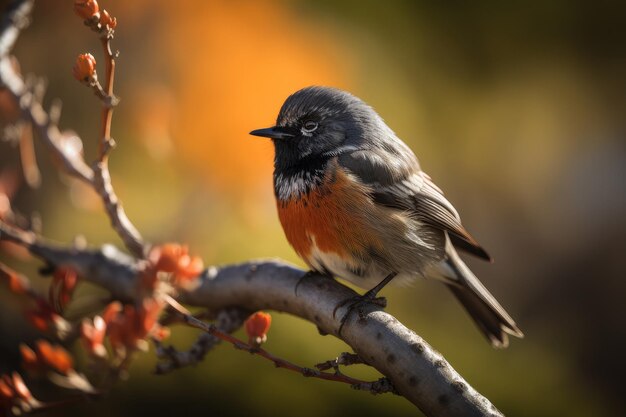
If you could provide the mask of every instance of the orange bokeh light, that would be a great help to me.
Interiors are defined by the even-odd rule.
[[[332,85],[345,88],[349,62],[346,55],[328,35],[328,30],[317,28],[290,9],[288,3],[267,1],[220,2],[196,0],[182,7],[169,3],[156,3],[167,12],[168,26],[161,31],[163,51],[169,58],[170,70],[172,74],[171,96],[164,100],[162,88],[149,89],[142,101],[163,104],[146,106],[148,110],[156,105],[158,118],[147,116],[154,132],[160,130],[158,123],[167,123],[173,147],[185,163],[196,169],[214,185],[234,191],[269,183],[272,167],[272,147],[269,141],[250,137],[248,131],[272,124],[283,101],[292,92],[309,85]]]

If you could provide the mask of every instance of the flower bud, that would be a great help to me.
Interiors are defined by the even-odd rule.
[[[117,301],[115,301],[108,304],[105,308],[102,314],[102,318],[107,325],[113,322],[117,316],[122,311],[123,307],[121,303]]]
[[[62,374],[66,374],[73,369],[73,360],[67,351],[59,346],[53,346],[48,342],[44,340],[39,340],[37,343],[37,356],[42,363]]]
[[[15,395],[12,388],[10,384],[10,380],[8,381],[3,378],[4,379],[0,379],[0,400],[12,400]],[[3,402],[1,401],[0,401],[1,404]]]
[[[100,14],[100,18],[99,22],[102,27],[107,27],[107,25],[109,29],[115,29],[117,25],[117,21],[115,17],[111,17],[109,13],[104,9],[103,9]]]
[[[162,326],[158,325],[153,331],[152,335],[156,340],[161,341],[162,341],[170,337],[170,329],[167,327]]]
[[[99,11],[99,7],[96,0],[75,0],[74,5],[74,10],[77,15],[81,18],[86,20],[92,18]]]
[[[175,243],[166,243],[161,245],[153,247],[148,258],[156,270],[169,273],[173,273],[173,284],[185,287],[190,287],[205,267],[201,258],[196,256],[190,256],[188,246]]]
[[[23,362],[22,364],[25,369],[29,369],[31,370],[37,368],[38,364],[38,359],[36,354],[31,348],[26,345],[22,343],[19,347]]]
[[[24,400],[28,400],[32,399],[32,395],[29,390],[24,381],[19,373],[13,371],[12,376],[12,382],[13,388],[17,396]]]
[[[179,264],[179,260],[184,256],[188,254],[188,248],[177,243],[166,243],[159,246],[155,246],[151,251],[149,257],[153,264],[155,264],[157,270],[158,270],[170,273],[177,271]]]
[[[271,323],[271,315],[264,312],[260,311],[251,315],[245,322],[245,329],[249,339],[249,343],[256,346],[259,346],[267,340],[267,333],[270,327]]]
[[[89,52],[85,54],[80,54],[77,58],[75,64],[73,68],[73,76],[79,81],[85,81],[91,77],[95,74],[96,60]]]
[[[106,349],[103,344],[105,335],[106,335],[107,326],[103,318],[99,316],[95,316],[93,320],[85,318],[81,324],[81,338],[88,352],[95,356],[102,357],[106,357]]]
[[[76,272],[74,269],[67,267],[59,267],[54,272],[52,281],[49,288],[49,301],[56,313],[62,312],[70,301],[78,281],[78,277]]]

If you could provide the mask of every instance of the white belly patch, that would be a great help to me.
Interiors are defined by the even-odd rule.
[[[310,253],[308,262],[313,269],[319,272],[332,274],[334,277],[344,279],[362,288],[368,289],[372,288],[383,280],[391,271],[384,270],[374,263],[352,265],[335,252],[325,252],[320,250],[316,243],[315,236],[306,232],[311,241]],[[391,282],[396,283],[405,284],[411,281],[415,277],[405,274],[400,274]]]

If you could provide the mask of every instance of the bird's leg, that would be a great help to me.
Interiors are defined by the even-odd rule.
[[[348,305],[348,309],[345,315],[342,317],[340,326],[338,332],[340,334],[351,312],[355,309],[357,309],[360,320],[365,320],[365,316],[362,309],[363,306],[369,303],[373,303],[384,308],[387,303],[385,297],[376,297],[379,291],[391,281],[397,274],[396,272],[392,272],[384,278],[381,282],[361,296],[351,297],[339,303],[333,310],[333,317],[335,317],[338,309],[344,306]]]

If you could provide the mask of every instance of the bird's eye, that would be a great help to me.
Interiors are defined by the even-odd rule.
[[[303,130],[308,133],[310,133],[314,131],[318,128],[318,123],[314,121],[310,120],[308,121],[306,121],[303,125]]]

